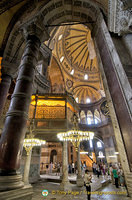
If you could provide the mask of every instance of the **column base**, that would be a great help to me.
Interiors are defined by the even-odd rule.
[[[84,185],[84,181],[82,177],[83,176],[78,175],[77,178],[76,182],[78,187],[83,187]]]
[[[71,185],[69,181],[62,181],[60,185],[60,190],[65,191],[70,191],[71,189]]]
[[[24,183],[22,181],[22,175],[20,174],[14,174],[16,175],[4,176],[0,176],[0,191],[7,191],[16,189],[24,187]]]
[[[32,186],[30,185],[26,186],[22,187],[24,188],[18,189],[17,189],[9,191],[4,192],[0,192],[0,200],[30,200],[32,199],[33,191]]]

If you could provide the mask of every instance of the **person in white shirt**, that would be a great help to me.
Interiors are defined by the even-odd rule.
[[[73,169],[75,169],[75,165],[76,164],[72,163],[72,172],[73,174],[75,170]]]
[[[87,199],[90,200],[91,196],[91,185],[90,185],[92,177],[89,173],[88,170],[85,170],[84,183],[85,188],[86,186],[87,195]]]

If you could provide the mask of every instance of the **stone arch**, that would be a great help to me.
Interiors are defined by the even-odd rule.
[[[65,91],[65,83],[63,75],[61,70],[60,69],[59,63],[58,63],[56,58],[53,56],[51,61],[51,65],[50,65],[48,70],[50,77],[49,75],[49,77],[51,84],[51,92],[54,93],[64,93]],[[52,71],[52,75],[50,75],[51,74],[50,71]]]
[[[52,162],[53,163],[57,161],[57,151],[54,149],[53,149],[50,154],[50,164]]]
[[[80,115],[80,120],[82,124],[86,124],[86,118],[85,111],[83,110],[81,110]]]
[[[88,27],[92,30],[93,26],[93,22],[95,24],[97,20],[97,16],[100,12],[98,6],[94,5],[96,4],[90,1],[90,0],[86,2],[87,1],[73,1],[75,2],[69,1],[55,1],[51,0],[53,1],[49,1],[42,3],[38,3],[36,8],[34,8],[34,4],[29,6],[21,13],[21,10],[23,10],[23,6],[20,10],[19,9],[20,15],[18,18],[19,21],[15,24],[13,29],[10,34],[4,51],[2,64],[3,68],[5,65],[8,69],[11,68],[18,68],[25,44],[25,39],[24,41],[23,35],[20,31],[22,26],[24,26],[33,22],[40,28],[40,26],[44,34],[45,31],[46,33],[46,38],[51,31],[52,31],[53,27],[49,27],[47,32],[45,26],[56,24],[57,25],[58,25],[65,22],[80,22],[84,23],[85,22]],[[11,63],[12,66],[8,66],[8,63]]]

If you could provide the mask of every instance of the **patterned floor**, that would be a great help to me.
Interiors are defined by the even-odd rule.
[[[71,185],[71,190],[67,192],[61,191],[60,190],[60,184],[58,183],[44,182],[44,180],[41,180],[39,183],[31,185],[33,186],[33,188],[34,192],[32,200],[87,200],[87,195],[84,187],[80,190],[78,190],[76,186],[72,184]],[[121,188],[116,188],[114,184],[113,186],[111,183],[109,185],[99,190],[94,191],[95,190],[91,190],[93,191],[91,196],[91,200],[129,200],[132,198],[127,197],[127,193],[125,189],[126,188],[119,187]],[[42,196],[42,191],[44,190],[48,190],[48,196]],[[96,181],[95,181],[92,186],[96,187]]]

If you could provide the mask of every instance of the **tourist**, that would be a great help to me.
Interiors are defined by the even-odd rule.
[[[50,173],[49,172],[49,165],[47,163],[46,168],[46,174]]]
[[[57,176],[61,175],[60,174],[60,163],[57,163]]]
[[[102,169],[103,172],[104,177],[106,174],[106,166],[104,162],[103,167],[103,171]]]
[[[96,175],[96,164],[97,163],[93,162],[93,167],[92,165],[93,170],[93,174]]]
[[[69,164],[68,169],[68,173],[70,173],[71,175],[72,171],[72,164]]]
[[[60,164],[60,176],[62,176],[62,161]]]
[[[100,168],[98,164],[96,166],[96,171],[98,179],[99,178],[100,172]]]
[[[121,167],[120,166],[118,171],[119,175],[119,180],[120,178],[119,182],[120,186],[124,187],[125,185],[125,180],[124,173]]]
[[[53,163],[51,162],[49,166],[49,172],[51,175],[53,167]]]
[[[43,171],[44,164],[42,161],[41,166],[42,166],[41,168]]]
[[[109,169],[110,171],[111,181],[114,186],[114,181],[113,170],[113,166],[111,164]]]
[[[72,173],[74,173],[75,169],[75,165],[76,164],[72,163]]]
[[[112,172],[115,180],[115,185],[117,189],[118,187],[118,173],[116,165],[115,167],[114,165],[113,170]]]
[[[92,177],[89,173],[88,170],[85,170],[84,183],[85,188],[86,186],[87,195],[87,199],[90,200],[91,194],[91,185],[90,185]]]

